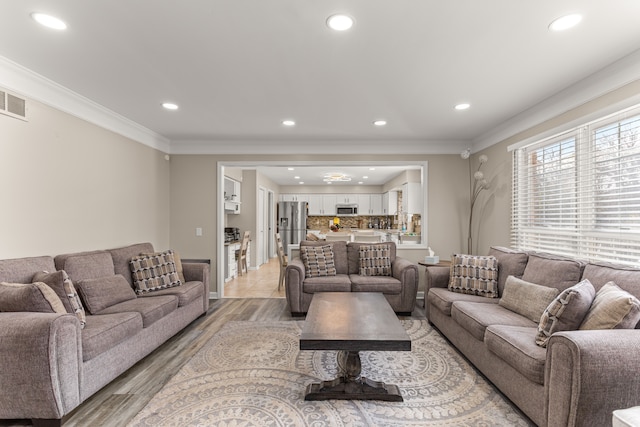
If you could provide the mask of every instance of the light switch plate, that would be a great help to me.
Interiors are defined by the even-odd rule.
[[[203,233],[202,228],[198,227],[195,230],[196,236],[202,236]]]

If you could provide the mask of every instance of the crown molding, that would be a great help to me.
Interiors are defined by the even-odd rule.
[[[473,140],[473,153],[482,150],[507,139],[515,135],[596,99],[640,79],[640,49],[639,49],[567,88],[550,97],[529,109],[515,116],[489,132]],[[606,108],[607,111],[600,111],[595,114],[606,114],[614,112],[609,110],[621,109],[635,105],[638,101],[638,95],[631,94],[627,100]]]
[[[9,90],[81,119],[168,154],[170,150],[170,140],[131,120],[110,110],[99,104],[74,92],[67,88],[4,57],[0,56],[0,85]]]
[[[172,140],[171,145],[171,154],[210,154],[223,155],[247,153],[260,155],[287,154],[314,155],[324,155],[332,153],[341,155],[364,154],[381,154],[385,155],[402,154],[458,154],[470,145],[469,141],[450,141],[444,140],[436,141],[399,139],[379,140],[320,140],[303,139],[299,140]],[[239,153],[238,147],[242,147],[243,152]]]

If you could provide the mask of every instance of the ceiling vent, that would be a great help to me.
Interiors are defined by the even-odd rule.
[[[8,115],[9,116],[24,120],[26,120],[26,101],[25,99],[10,93],[0,88],[0,114]]]

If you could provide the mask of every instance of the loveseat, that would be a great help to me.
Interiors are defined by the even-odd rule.
[[[455,260],[452,267],[427,267],[427,319],[502,392],[534,422],[541,426],[611,426],[612,410],[640,405],[640,332],[637,328],[640,291],[640,270],[618,265],[593,263],[541,253],[527,253],[500,247],[492,247],[487,257],[494,257],[497,262],[497,298],[490,298],[484,286],[477,286],[475,294],[469,289],[462,291]],[[601,311],[606,305],[605,290],[611,290],[621,297],[616,303],[623,310],[618,313]],[[597,324],[607,319],[603,314],[620,316],[611,324]],[[597,326],[615,329],[592,330]]]
[[[209,265],[197,263],[182,263],[183,282],[137,294],[133,288],[134,280],[129,260],[144,254],[141,263],[158,256],[168,257],[167,253],[157,255],[149,242],[120,248],[60,255],[0,260],[0,279],[2,283],[0,325],[0,419],[32,419],[35,425],[60,425],[63,417],[104,386],[128,369],[208,310]],[[80,297],[80,307],[73,305],[78,295],[65,292],[69,289],[69,280]],[[55,312],[39,312],[42,308],[48,301]],[[26,304],[29,311],[16,311],[15,307]],[[51,294],[53,287],[60,298],[56,300]],[[42,282],[32,285],[34,278]],[[180,272],[171,270],[172,276]],[[64,288],[57,288],[64,282]]]
[[[396,247],[394,242],[374,243],[365,243],[338,241],[331,242],[319,241],[301,241],[300,246],[301,256],[289,261],[285,271],[285,284],[286,296],[292,315],[301,316],[307,312],[315,292],[382,292],[395,312],[399,314],[409,314],[414,310],[419,281],[417,265],[409,260],[396,256]],[[328,274],[314,275],[302,259],[303,252],[310,248],[323,248],[329,248],[327,254],[336,268]],[[372,250],[381,250],[382,256],[370,259],[368,265],[373,267],[362,274],[361,254],[368,253]],[[376,265],[385,267],[376,270]]]

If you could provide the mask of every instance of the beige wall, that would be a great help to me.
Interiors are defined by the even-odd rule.
[[[30,100],[27,122],[0,114],[0,193],[3,206],[0,210],[0,258],[52,255],[76,251],[110,248],[148,240],[158,249],[169,248],[169,199],[170,167],[163,153],[96,126],[70,115]]]
[[[216,174],[218,162],[258,162],[309,161],[308,156],[228,155],[173,155],[171,159],[171,242],[173,247],[192,257],[212,259],[212,292],[216,291],[218,239],[216,235],[217,201],[222,199],[216,195],[218,186]],[[387,156],[343,156],[340,161],[405,161],[411,164],[427,161],[428,208],[427,212],[428,224],[427,233],[428,243],[440,256],[447,257],[452,253],[461,251],[466,241],[460,226],[464,224],[468,208],[464,203],[467,192],[467,164],[456,155]],[[251,211],[250,203],[255,212],[256,190],[251,190],[255,185],[248,182],[258,182],[258,176],[251,177],[245,172],[243,176],[242,199],[242,212]],[[313,160],[320,162],[331,161],[331,156],[315,156]],[[195,237],[195,227],[203,227],[203,237]]]

